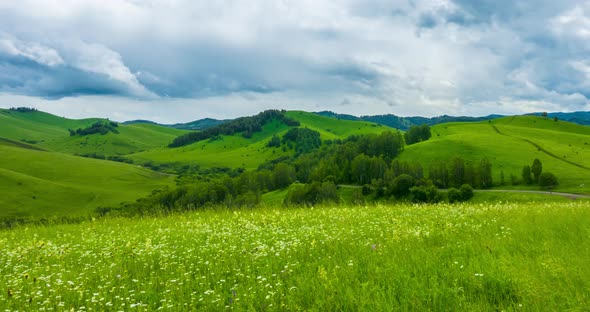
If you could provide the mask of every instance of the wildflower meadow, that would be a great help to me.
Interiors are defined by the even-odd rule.
[[[58,224],[46,226],[24,226],[0,231],[0,307],[2,311],[191,311],[203,310],[314,311],[348,310],[380,311],[393,310],[476,310],[480,311],[583,310],[590,306],[590,209],[587,201],[568,203],[393,205],[299,208],[268,208],[236,210],[209,210],[162,217],[130,218],[107,218],[76,224]]]

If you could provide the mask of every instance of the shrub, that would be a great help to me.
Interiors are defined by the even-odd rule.
[[[422,203],[435,203],[440,201],[441,197],[436,187],[432,185],[428,186],[416,186],[411,188],[410,191],[411,197],[413,202]]]
[[[312,182],[314,183],[303,186],[294,186],[288,193],[284,201],[284,205],[301,205],[310,206],[324,202],[331,202],[338,203],[339,199],[336,186],[334,183],[328,182],[321,183],[317,182]]]
[[[541,189],[550,190],[558,186],[558,181],[557,177],[553,174],[549,172],[544,172],[539,175],[539,184],[541,188]]]
[[[447,192],[447,198],[449,203],[452,203],[459,202],[462,200],[462,196],[460,190],[455,188],[449,188]]]
[[[364,186],[363,184],[362,191],[362,195],[365,196],[370,195],[372,192],[371,188],[369,184],[365,184]]]
[[[472,186],[468,184],[463,184],[460,188],[459,190],[461,194],[461,197],[463,201],[467,201],[471,199],[474,195],[474,191]]]
[[[395,178],[392,183],[390,191],[392,195],[399,198],[407,195],[410,193],[410,189],[414,186],[415,181],[413,177],[407,174],[401,174],[401,175]]]

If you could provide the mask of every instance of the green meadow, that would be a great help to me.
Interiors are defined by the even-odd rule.
[[[0,302],[2,310],[73,311],[163,310],[176,311],[263,310],[267,311],[340,310],[386,311],[397,310],[522,311],[583,311],[590,305],[590,268],[587,264],[590,254],[590,213],[587,202],[543,202],[526,203],[409,205],[405,204],[281,209],[276,207],[239,210],[209,210],[164,217],[99,219],[79,224],[24,227],[0,231],[0,283],[3,287]]]

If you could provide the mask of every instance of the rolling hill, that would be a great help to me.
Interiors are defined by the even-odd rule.
[[[445,115],[434,117],[423,117],[419,116],[403,117],[391,114],[357,116],[346,114],[341,114],[330,111],[323,111],[314,113],[323,116],[345,120],[349,120],[373,122],[402,130],[407,130],[412,126],[426,124],[431,126],[443,123],[456,122],[473,122],[482,121],[504,117],[503,115],[492,114],[492,115],[476,117],[464,116],[453,116]],[[558,119],[581,125],[590,125],[590,112],[579,111],[581,112],[553,112],[547,114],[549,118],[557,117]],[[524,115],[522,116],[542,116],[543,113],[538,112]]]
[[[580,193],[590,193],[590,127],[584,126],[562,121],[553,122],[553,119],[533,116],[514,116],[501,118],[483,122],[463,123],[449,123],[432,126],[432,138],[427,141],[407,146],[400,156],[400,160],[421,162],[426,168],[432,163],[449,160],[455,157],[461,157],[467,160],[476,161],[486,157],[493,163],[494,181],[499,182],[501,172],[504,172],[506,184],[510,184],[510,174],[520,179],[522,167],[531,164],[534,158],[538,158],[542,161],[544,171],[551,172],[558,176],[560,183],[559,190]],[[527,188],[521,184],[518,188]]]
[[[136,166],[150,163],[157,164],[197,165],[202,168],[224,167],[254,170],[262,163],[294,154],[294,149],[284,144],[279,147],[269,147],[268,143],[273,136],[282,136],[291,128],[281,121],[274,119],[264,124],[261,130],[246,138],[239,132],[232,135],[219,135],[174,149],[167,146],[185,131],[149,123],[119,124],[116,133],[71,136],[68,130],[87,127],[104,119],[73,120],[41,112],[23,112],[0,110],[0,188],[2,192],[0,217],[59,216],[85,215],[99,206],[116,205],[124,201],[133,201],[148,194],[152,191],[173,184],[174,176],[159,173]],[[407,146],[398,159],[402,161],[420,161],[427,173],[430,164],[458,157],[473,161],[487,157],[492,162],[495,182],[499,184],[501,171],[504,175],[504,188],[530,189],[535,187],[511,184],[511,174],[519,179],[522,167],[531,164],[536,157],[542,161],[544,170],[555,173],[560,181],[559,191],[590,194],[590,127],[536,116],[512,116],[477,122],[453,122],[433,126],[431,140]],[[379,133],[393,128],[369,122],[338,119],[300,111],[288,111],[285,116],[298,122],[301,127],[318,131],[322,140],[344,139],[352,135]],[[122,155],[134,161],[134,165],[73,156],[74,154],[96,153],[103,155]],[[286,191],[280,191],[269,197],[278,200]]]
[[[154,190],[173,184],[174,177],[134,166],[120,163],[73,156],[61,153],[41,151],[32,146],[28,147],[23,143],[3,139],[0,143],[0,188],[2,195],[0,199],[0,218],[9,217],[19,217],[23,218],[36,217],[69,216],[73,217],[87,215],[99,206],[117,205],[125,201],[133,201],[138,198],[147,195]]]
[[[261,132],[255,132],[251,138],[244,138],[241,134],[229,135],[223,135],[214,139],[202,141],[176,148],[163,147],[129,155],[129,158],[140,164],[150,162],[161,163],[184,163],[195,164],[205,167],[227,167],[234,168],[243,167],[248,170],[256,169],[262,163],[287,155],[292,155],[293,151],[271,148],[267,146],[268,142],[273,135],[281,136],[289,130],[288,126],[275,120],[263,126]],[[373,123],[365,122],[339,120],[301,111],[286,112],[286,116],[300,122],[300,126],[308,128],[319,132],[323,140],[342,139],[355,134],[380,133],[391,128]]]
[[[60,152],[71,154],[86,154],[95,153],[105,155],[124,155],[166,145],[177,136],[185,133],[185,131],[151,124],[139,124],[125,125],[121,124],[117,127],[118,133],[109,133],[104,135],[70,136],[69,129],[85,128],[97,122],[102,122],[106,120],[96,118],[76,120],[60,117],[39,111],[21,112],[10,110],[0,109],[0,137],[32,144],[44,150]]]

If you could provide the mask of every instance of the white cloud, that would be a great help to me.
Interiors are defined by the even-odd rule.
[[[358,114],[363,112],[432,115],[460,113],[495,113],[494,109],[514,110],[559,107],[565,110],[586,108],[590,91],[585,70],[589,60],[579,56],[587,55],[590,32],[589,6],[571,0],[532,2],[499,1],[494,3],[453,0],[375,1],[354,0],[320,1],[315,0],[205,1],[176,0],[172,1],[25,0],[21,1],[0,1],[0,30],[8,34],[10,41],[0,39],[0,53],[22,56],[48,66],[73,68],[87,74],[88,84],[78,85],[85,77],[82,73],[68,74],[60,73],[41,79],[52,83],[35,84],[41,74],[29,69],[17,72],[25,87],[12,87],[19,82],[0,75],[0,90],[13,90],[22,94],[39,95],[59,89],[46,97],[65,98],[53,103],[100,105],[99,99],[111,101],[111,97],[92,96],[102,94],[128,97],[120,100],[142,111],[162,112],[162,106],[195,105],[194,113],[208,112],[212,115],[236,111],[254,113],[256,109],[274,107],[304,107],[314,110],[327,109]],[[103,105],[102,111],[108,114],[111,106]],[[125,111],[116,110],[118,116],[127,116]],[[179,109],[177,118],[185,117]]]
[[[153,93],[149,91],[138,81],[136,76],[129,69],[124,63],[121,57],[118,53],[111,50],[106,47],[99,44],[90,44],[80,41],[74,42],[67,42],[64,47],[68,54],[68,60],[70,65],[85,71],[104,75],[112,79],[120,82],[126,85],[129,89],[131,95],[142,97],[157,97]]]
[[[551,20],[551,23],[553,27],[553,31],[558,35],[563,36],[572,36],[584,39],[590,39],[590,4],[586,4],[584,5],[578,5],[562,13]]]
[[[54,49],[35,42],[24,42],[10,36],[0,34],[0,53],[5,53],[9,55],[24,57],[43,65],[52,66],[63,64],[64,62],[59,53]]]

